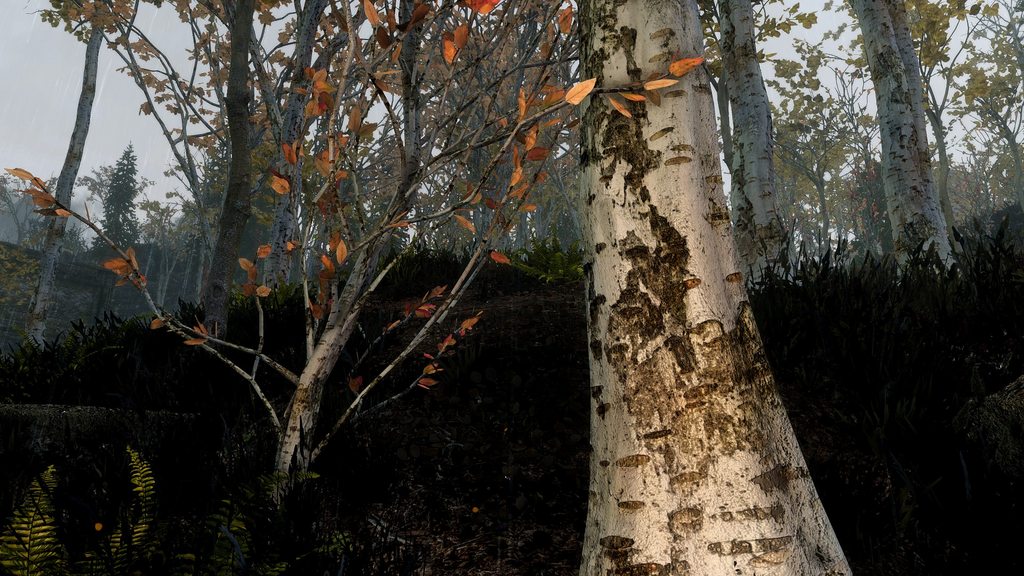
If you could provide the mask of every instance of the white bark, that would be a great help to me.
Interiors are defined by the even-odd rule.
[[[902,261],[920,245],[933,246],[941,259],[949,263],[951,252],[946,223],[932,174],[925,125],[924,98],[918,60],[906,20],[906,8],[901,0],[851,0],[861,26],[865,50],[875,89],[881,133],[883,178],[896,255]]]
[[[751,273],[754,281],[758,280],[764,269],[779,260],[786,238],[786,229],[777,212],[773,155],[774,146],[770,106],[758,60],[755,39],[753,10],[751,0],[719,0],[723,77],[728,89],[733,121],[731,170],[731,198],[737,248],[745,270]]]
[[[103,39],[102,30],[93,29],[88,40],[83,70],[83,82],[77,109],[75,122],[65,160],[56,185],[55,194],[57,201],[66,206],[70,205],[74,185],[80,166],[86,139],[89,131],[91,115],[95,94],[98,58]],[[68,219],[61,217],[52,217],[47,224],[47,232],[40,265],[39,278],[30,308],[26,330],[28,337],[41,342],[44,336],[57,265],[63,246],[63,241]]]
[[[662,106],[631,104],[632,120],[616,113],[598,96],[591,97],[582,124],[584,242],[588,249],[590,348],[593,407],[590,499],[581,575],[843,575],[851,573],[814,489],[776,389],[747,303],[724,196],[709,82],[699,69],[664,91]],[[703,49],[696,0],[586,0],[580,3],[583,77],[597,77],[600,86],[615,87],[664,70],[662,54],[699,55]]]

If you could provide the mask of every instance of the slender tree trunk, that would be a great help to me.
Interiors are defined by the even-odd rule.
[[[894,240],[894,249],[898,259],[904,261],[919,245],[932,246],[942,260],[949,262],[951,252],[946,223],[933,179],[929,156],[920,68],[906,21],[906,8],[901,0],[850,0],[860,22],[867,58],[875,88],[883,151],[882,164],[887,204]]]
[[[955,224],[955,219],[952,207],[949,189],[949,178],[951,167],[945,129],[942,121],[940,112],[933,106],[925,111],[936,139],[936,147],[939,163],[935,176],[935,181],[944,217],[949,228]]]
[[[319,421],[324,385],[354,329],[360,313],[359,297],[378,269],[380,260],[392,236],[387,234],[358,254],[344,288],[327,321],[325,329],[302,373],[285,420],[275,466],[277,472],[287,475],[295,470],[305,471],[311,462],[313,437]],[[414,27],[405,37],[400,58],[403,89],[403,145],[405,152],[399,188],[387,210],[391,218],[405,211],[415,193],[421,162],[422,127],[421,123],[422,103],[417,77],[418,73],[417,62],[422,34]],[[413,0],[402,0],[398,16],[403,22],[410,19],[415,6]]]
[[[95,96],[97,69],[100,48],[103,41],[103,35],[100,29],[94,28],[90,33],[85,56],[82,90],[80,94],[75,122],[65,160],[56,185],[55,197],[61,204],[70,205],[74,185],[80,165],[90,125],[91,113]],[[48,222],[38,282],[30,308],[26,331],[29,337],[39,342],[43,341],[49,309],[51,293],[53,289],[57,264],[62,250],[67,218],[53,217]]]
[[[232,278],[237,269],[238,247],[246,224],[251,214],[252,184],[250,148],[250,116],[251,90],[248,85],[249,73],[249,56],[255,0],[241,0],[235,5],[230,44],[231,56],[226,99],[227,118],[231,152],[227,188],[219,222],[216,240],[202,298],[205,309],[205,324],[214,334],[224,335],[228,328],[228,307]]]
[[[638,574],[721,576],[738,574],[843,575],[851,573],[816,493],[770,373],[746,297],[724,196],[709,82],[702,69],[684,77],[660,107],[631,102],[632,119],[615,113],[599,96],[591,98],[582,118],[582,178],[588,270],[590,357],[593,406],[590,497],[581,575]],[[663,72],[654,56],[665,53],[691,57],[703,52],[697,1],[665,2],[653,0],[583,0],[580,13],[582,77],[596,77],[600,86],[613,87],[644,80],[652,73]],[[650,139],[671,126],[668,136]]]
[[[283,115],[283,123],[280,134],[280,143],[293,144],[303,133],[305,126],[304,109],[308,96],[305,90],[301,91],[295,90],[306,85],[305,69],[310,66],[320,19],[328,4],[327,0],[309,0],[298,18],[298,26],[295,32],[295,48],[292,58],[292,88],[289,92]],[[286,243],[295,239],[297,221],[296,208],[302,197],[302,172],[303,158],[299,157],[296,166],[284,164],[283,157],[280,153],[276,157],[290,181],[291,189],[289,193],[278,197],[271,229],[271,252],[266,261],[264,283],[273,286],[289,279],[292,260]]]
[[[774,146],[770,107],[757,56],[754,28],[754,16],[751,0],[719,0],[722,46],[723,81],[728,88],[733,120],[732,156],[730,168],[733,218],[737,248],[745,270],[749,270],[753,281],[757,281],[765,268],[775,263],[782,254],[787,232],[777,212],[775,187]]]

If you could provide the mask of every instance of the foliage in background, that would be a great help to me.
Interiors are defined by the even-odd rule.
[[[1007,240],[1004,228],[991,238],[962,239],[960,264],[944,272],[930,256],[919,254],[901,271],[892,259],[852,256],[843,245],[827,250],[821,259],[805,257],[769,275],[751,291],[751,300],[771,363],[779,381],[806,449],[826,461],[827,477],[815,479],[842,542],[862,548],[848,553],[872,559],[871,573],[916,574],[967,573],[1006,556],[988,553],[997,548],[1009,554],[1015,545],[1012,534],[994,530],[1000,510],[1023,504],[1018,498],[987,500],[1000,481],[989,468],[975,467],[952,421],[969,400],[999,390],[1024,373],[1024,255]],[[898,555],[905,564],[875,572]]]

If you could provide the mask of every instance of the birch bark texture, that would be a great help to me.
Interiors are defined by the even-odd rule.
[[[590,492],[581,575],[846,575],[851,573],[817,495],[773,381],[746,298],[724,195],[710,84],[704,70],[697,69],[664,92],[661,105],[629,103],[632,119],[617,113],[599,96],[592,96],[583,112],[581,153],[585,244],[588,251],[588,312],[592,395]],[[583,78],[596,77],[599,86],[614,87],[644,80],[674,58],[700,56],[703,44],[696,0],[583,0],[580,4],[581,60]]]
[[[89,36],[83,68],[83,81],[76,114],[76,118],[65,160],[56,185],[55,197],[62,205],[70,205],[74,186],[80,166],[90,125],[92,108],[95,97],[99,51],[103,41],[102,29],[93,28]],[[57,263],[63,248],[63,242],[68,219],[61,217],[53,217],[49,219],[37,285],[30,307],[27,328],[28,337],[38,342],[43,341],[55,276]]]
[[[884,187],[897,259],[903,262],[921,245],[932,247],[943,261],[950,262],[951,251],[946,222],[936,188],[930,162],[924,106],[923,84],[920,74],[920,66],[907,23],[906,6],[902,0],[850,0],[860,24],[865,51],[875,90],[882,145],[882,167]]]
[[[773,132],[770,106],[758,59],[755,39],[754,14],[751,0],[719,0],[723,78],[726,85],[733,119],[732,154],[730,159],[731,193],[735,240],[741,261],[755,282],[759,279],[765,268],[775,263],[783,253],[787,233],[776,206]]]

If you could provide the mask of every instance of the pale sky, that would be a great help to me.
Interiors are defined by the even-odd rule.
[[[77,101],[81,89],[85,44],[76,40],[62,29],[56,29],[41,21],[36,11],[49,6],[48,0],[8,0],[0,24],[0,167],[22,167],[44,178],[57,175],[63,163],[75,117]],[[80,175],[86,175],[100,165],[114,163],[130,142],[139,156],[139,174],[158,183],[149,193],[160,198],[174,182],[161,175],[172,159],[167,145],[153,118],[138,114],[142,96],[132,80],[118,70],[121,61],[104,46],[100,53],[96,97]],[[140,20],[143,29],[159,37],[161,18],[152,17]],[[181,23],[173,18],[174,29]]]

